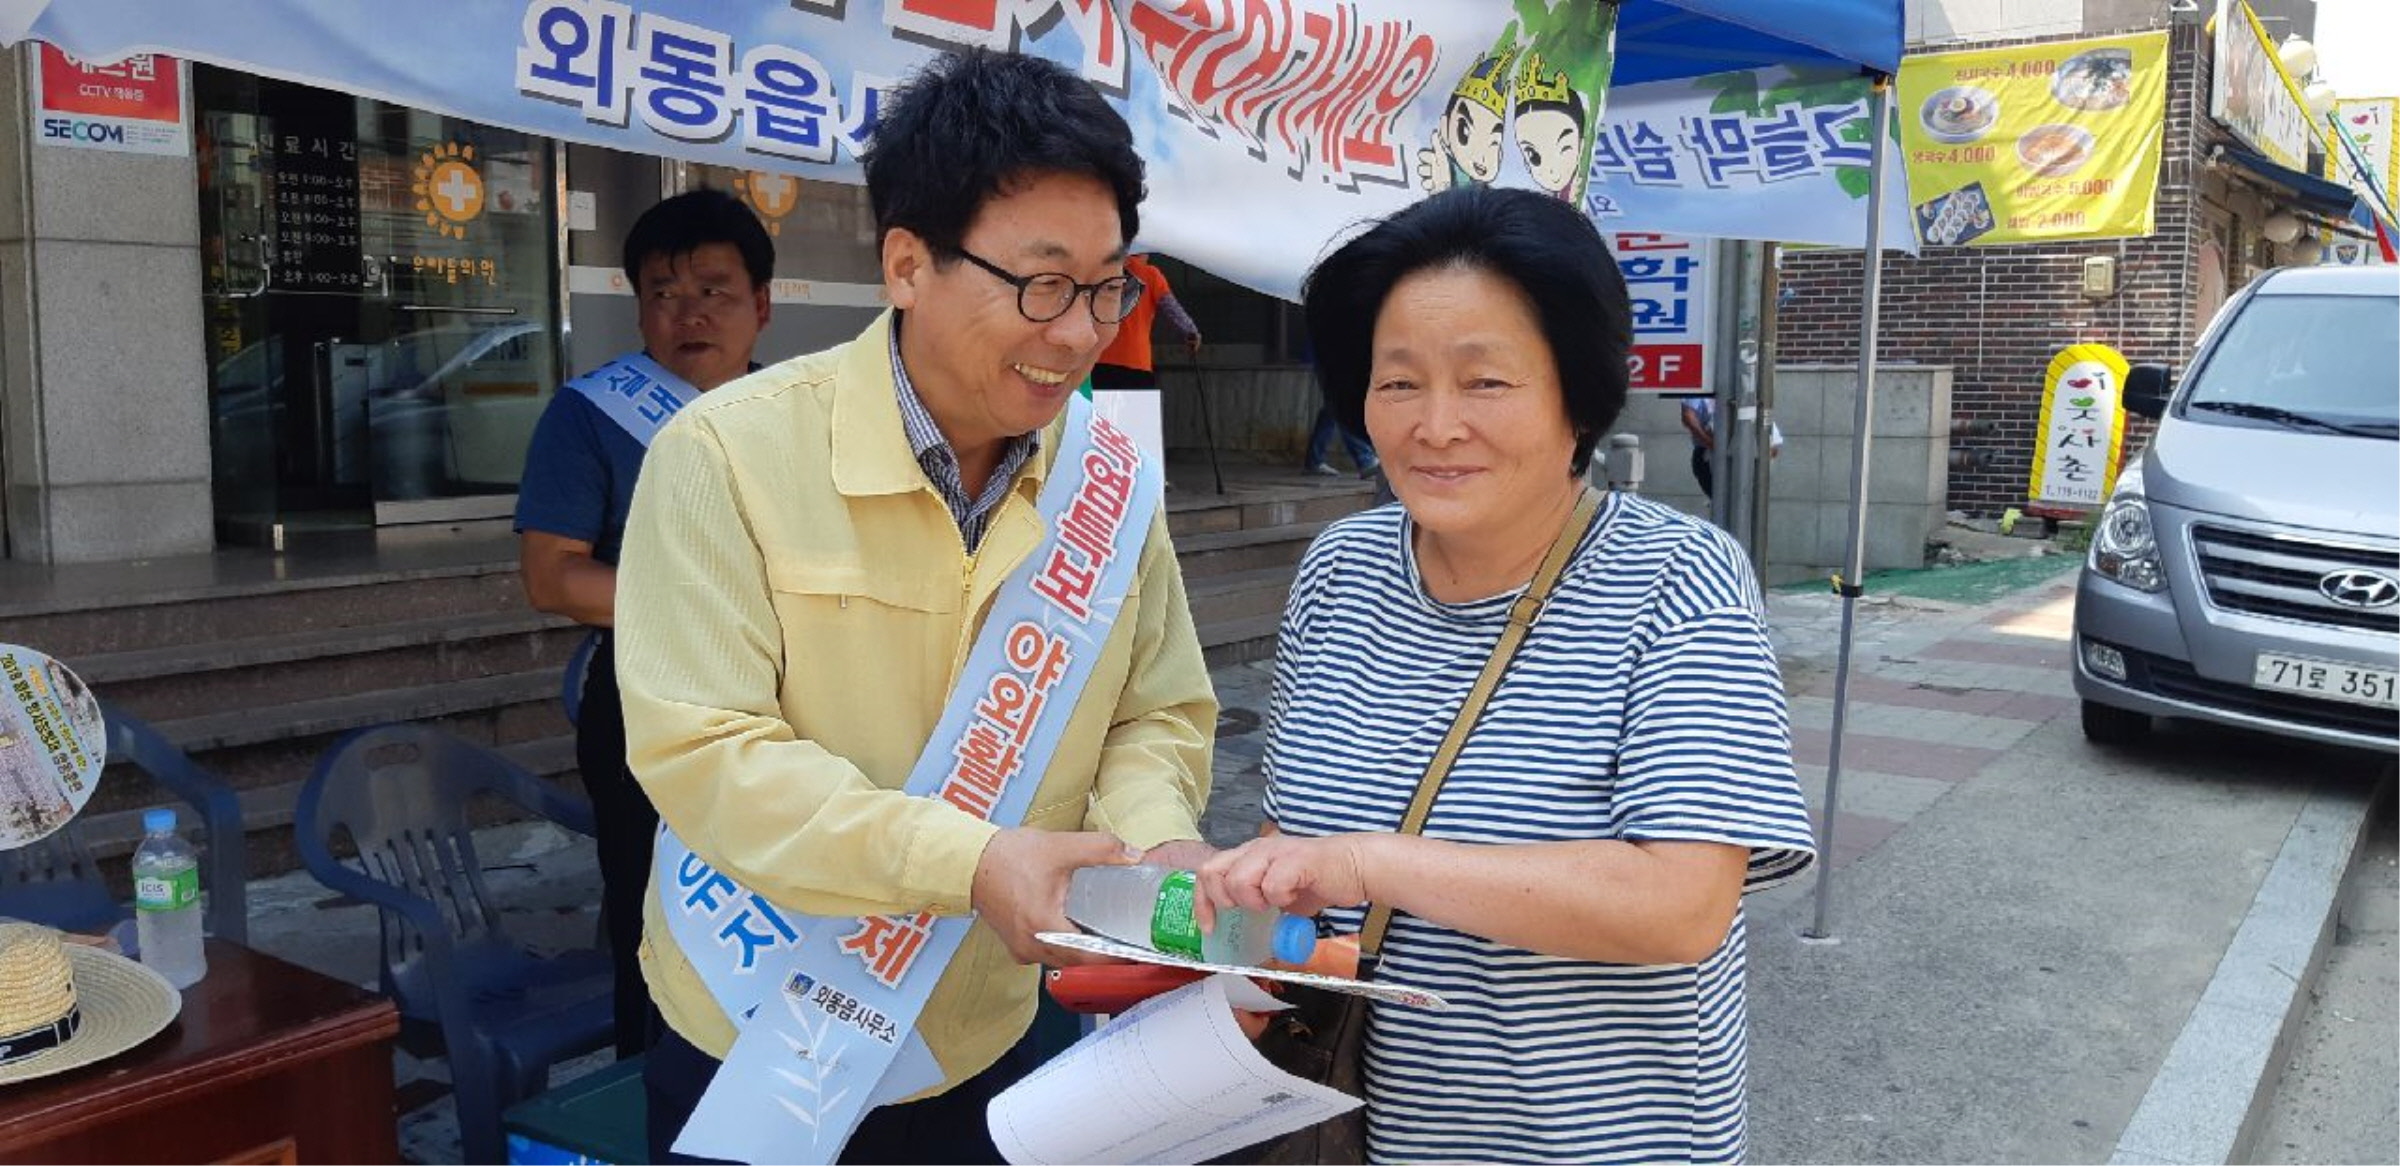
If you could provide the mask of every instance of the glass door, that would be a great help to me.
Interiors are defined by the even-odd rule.
[[[531,427],[558,380],[555,242],[548,145],[538,139],[389,104],[206,68],[195,79],[204,131],[201,191],[212,366],[211,391],[219,513],[230,537],[248,540],[261,529],[336,527],[501,517],[510,512]]]

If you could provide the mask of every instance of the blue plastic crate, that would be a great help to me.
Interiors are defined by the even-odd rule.
[[[641,1077],[642,1059],[637,1057],[570,1081],[510,1107],[504,1115],[508,1160],[514,1166],[586,1166],[590,1164],[626,1164],[647,1162],[646,1100]]]

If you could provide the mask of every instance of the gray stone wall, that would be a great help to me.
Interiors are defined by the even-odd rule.
[[[25,75],[30,45],[0,55],[0,493],[4,493],[6,557],[41,562],[95,561],[207,550],[214,544],[195,160],[64,148],[34,144]]]
[[[1760,574],[1771,581],[1828,573],[1847,559],[1856,368],[1842,365],[1782,365],[1776,375],[1774,419],[1787,441],[1769,469],[1768,546]],[[1943,526],[1949,445],[1951,371],[1946,368],[1914,366],[1878,368],[1869,472],[1866,566],[1870,569],[1923,567],[1925,540]],[[1689,469],[1690,442],[1679,421],[1680,399],[1641,394],[1630,401],[1614,432],[1639,436],[1646,456],[1642,495],[1704,517],[1708,506]]]

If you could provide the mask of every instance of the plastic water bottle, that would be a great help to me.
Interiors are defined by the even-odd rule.
[[[177,814],[173,808],[154,808],[143,814],[146,836],[133,854],[132,869],[136,899],[136,930],[140,961],[181,990],[200,980],[207,971],[202,942],[202,914],[199,898],[199,870],[195,851],[177,832]]]
[[[1216,964],[1262,966],[1271,959],[1294,966],[1306,962],[1316,950],[1317,936],[1313,921],[1279,912],[1220,908],[1210,934],[1201,934],[1195,913],[1197,891],[1194,872],[1151,865],[1081,867],[1071,875],[1066,912],[1071,921],[1104,937],[1169,954]]]

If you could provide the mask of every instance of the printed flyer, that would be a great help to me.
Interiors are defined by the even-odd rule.
[[[100,776],[106,753],[105,725],[98,701],[80,679],[59,662],[42,653],[14,645],[0,644],[0,849],[16,848],[40,840],[64,825],[87,802]]]

